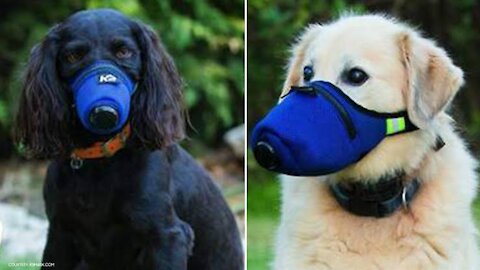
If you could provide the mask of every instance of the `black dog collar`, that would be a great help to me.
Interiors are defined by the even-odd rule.
[[[356,183],[346,184],[335,183],[330,185],[330,190],[337,201],[344,209],[353,214],[360,216],[381,218],[389,216],[401,207],[408,208],[409,204],[414,198],[420,186],[420,182],[415,178],[404,185],[404,173],[391,177],[380,179],[377,183],[373,184]]]
[[[346,210],[353,214],[360,216],[381,218],[389,216],[401,207],[407,209],[414,198],[421,185],[419,180],[415,178],[407,182],[405,180],[405,173],[401,172],[391,176],[386,176],[381,178],[374,184],[367,184],[356,181],[349,184],[334,183],[330,184],[330,191],[340,205]],[[441,136],[437,136],[436,140],[432,148],[436,153],[446,145]]]

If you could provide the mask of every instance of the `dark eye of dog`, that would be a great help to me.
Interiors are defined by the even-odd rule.
[[[73,64],[81,60],[82,59],[84,54],[79,52],[67,52],[65,56],[66,60],[70,63]]]
[[[311,80],[314,74],[314,71],[312,66],[310,65],[306,66],[305,66],[303,70],[304,81],[308,82],[309,81]]]
[[[345,71],[342,77],[342,80],[346,83],[356,86],[362,85],[364,83],[369,79],[369,77],[366,72],[359,68],[352,68],[346,71]]]
[[[122,59],[130,58],[132,55],[132,51],[125,47],[120,47],[120,48],[116,50],[115,54],[117,58]]]

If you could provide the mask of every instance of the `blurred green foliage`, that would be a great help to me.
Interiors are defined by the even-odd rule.
[[[311,23],[331,21],[344,12],[355,12],[359,13],[374,12],[387,13],[422,29],[427,37],[433,38],[450,53],[455,63],[464,70],[467,83],[456,97],[452,111],[462,134],[466,138],[477,157],[480,151],[480,88],[480,55],[477,50],[480,46],[480,1],[472,0],[409,1],[399,0],[369,1],[333,0],[327,1],[289,0],[248,0],[247,25],[247,59],[248,63],[247,76],[247,117],[247,130],[251,130],[253,126],[277,101],[285,75],[285,68],[289,55],[289,50],[304,27]],[[248,215],[248,269],[257,270],[267,269],[272,259],[272,251],[274,235],[279,218],[280,189],[278,181],[274,175],[258,167],[250,152],[248,156],[248,191],[247,195]],[[476,219],[480,225],[480,200],[476,201],[474,208]]]
[[[268,265],[272,258],[275,231],[279,220],[280,212],[280,189],[278,184],[275,180],[275,174],[260,168],[255,161],[251,152],[248,152],[248,160],[247,203],[248,208],[247,215],[248,230],[247,239],[247,263],[248,269],[259,270],[269,269]]]
[[[244,76],[244,1],[240,0],[229,1],[209,0],[198,1],[190,0],[71,0],[49,1],[7,0],[0,11],[0,83],[0,145],[0,158],[8,158],[14,152],[11,144],[9,134],[20,88],[20,78],[32,46],[40,41],[52,25],[60,22],[74,12],[88,8],[114,8],[134,18],[151,25],[159,34],[168,51],[173,57],[186,83],[184,94],[193,127],[188,134],[208,146],[217,146],[226,130],[243,122],[244,108],[243,98]]]

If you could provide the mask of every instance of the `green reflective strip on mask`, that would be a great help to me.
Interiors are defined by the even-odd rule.
[[[386,119],[386,135],[389,135],[393,133],[394,132],[393,129],[393,123],[392,119]]]
[[[404,117],[400,117],[396,118],[391,118],[386,120],[386,135],[390,135],[404,131],[406,126]]]
[[[406,127],[405,120],[405,118],[403,117],[397,118],[398,120],[398,132],[404,131]]]

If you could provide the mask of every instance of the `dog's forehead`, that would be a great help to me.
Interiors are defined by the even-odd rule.
[[[69,17],[64,23],[65,27],[73,30],[77,34],[87,37],[95,37],[108,35],[113,34],[123,34],[121,35],[129,34],[131,31],[130,27],[131,21],[128,17],[117,11],[109,9],[98,9],[96,10],[89,10],[77,12]]]
[[[314,38],[307,48],[307,56],[309,53],[311,60],[306,61],[322,61],[326,60],[343,62],[357,58],[368,59],[378,59],[398,54],[398,49],[397,38],[403,29],[394,22],[384,18],[361,16],[356,17],[341,19],[334,23],[322,26],[322,30],[318,32],[318,36]]]

